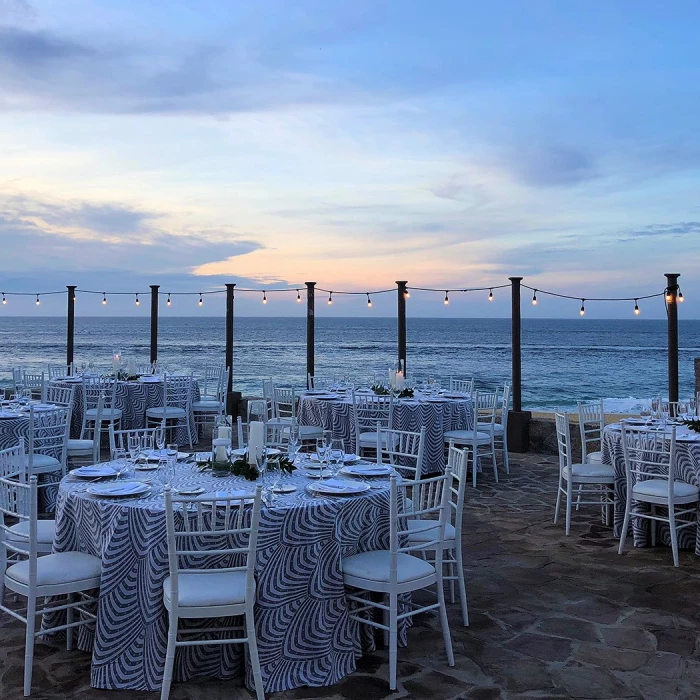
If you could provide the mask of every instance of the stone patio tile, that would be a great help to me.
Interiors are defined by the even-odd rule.
[[[572,698],[579,698],[589,700],[611,700],[621,698],[635,697],[638,695],[636,691],[630,688],[609,672],[603,669],[584,666],[578,667],[567,667],[555,672],[555,677]]]

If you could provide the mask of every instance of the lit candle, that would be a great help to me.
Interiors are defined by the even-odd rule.
[[[215,461],[220,462],[224,462],[228,461],[227,448],[229,441],[225,439],[218,438],[213,440],[214,456]]]
[[[395,388],[399,390],[403,390],[405,385],[404,379],[402,371],[398,371],[396,374],[396,386]]]
[[[217,433],[217,437],[221,439],[227,439],[230,443],[232,436],[232,428],[228,426],[219,426]]]
[[[113,356],[113,370],[115,374],[119,371],[120,367],[121,357],[119,353],[114,353]]]
[[[255,464],[255,457],[257,449],[264,446],[265,430],[265,424],[261,421],[251,421],[249,425],[248,454],[248,460],[249,464]]]

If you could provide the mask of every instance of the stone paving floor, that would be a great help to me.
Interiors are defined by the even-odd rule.
[[[571,537],[565,538],[563,524],[552,525],[556,471],[554,458],[537,455],[514,456],[511,472],[496,485],[486,473],[475,490],[468,489],[464,532],[471,625],[462,627],[457,604],[449,610],[457,666],[448,668],[436,619],[420,616],[409,634],[409,647],[399,650],[399,691],[388,692],[386,654],[383,649],[360,659],[357,673],[331,688],[305,688],[269,696],[274,700],[316,699],[321,700],[379,700],[383,698],[410,698],[493,700],[523,700],[527,698],[685,700],[700,698],[700,560],[689,552],[682,552],[680,569],[674,569],[669,549],[637,549],[618,557],[611,530],[600,524],[599,510],[589,507],[574,515]],[[68,652],[39,642],[36,649],[33,698],[71,697],[82,700],[158,698],[156,693],[93,690],[89,686],[89,655],[78,651]],[[22,697],[23,627],[3,614],[0,618],[0,699],[11,700]],[[229,681],[174,684],[171,699],[217,699],[252,698],[245,689]]]

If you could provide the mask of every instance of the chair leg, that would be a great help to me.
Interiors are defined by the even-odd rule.
[[[554,520],[553,523],[557,525],[560,508],[562,492],[562,479],[560,475],[557,490],[557,496],[555,508]]]
[[[622,554],[623,552],[628,530],[630,518],[631,510],[631,494],[628,493],[626,502],[625,511],[622,529],[620,538],[620,542],[618,550],[618,554]]]
[[[440,620],[444,643],[449,666],[454,666],[455,664],[450,631],[446,607],[442,578],[440,575],[437,582],[437,595],[439,606],[439,610]]]
[[[651,543],[652,547],[656,547],[657,521],[652,519],[650,522],[651,534]],[[650,514],[655,517],[656,514],[656,508],[655,504],[650,504]]]
[[[504,435],[503,440],[503,458],[506,475],[510,475],[509,462],[509,456],[507,444],[507,436]]]
[[[582,488],[583,484],[580,484],[577,491],[576,511],[579,511],[581,498]]]
[[[27,600],[27,617],[25,643],[24,676],[24,697],[29,696],[31,692],[31,688],[35,637],[36,619],[36,596],[30,596]]]
[[[66,621],[67,625],[66,634],[66,650],[71,652],[73,644],[73,629],[72,625],[74,621],[74,610],[71,606],[66,609]],[[74,602],[75,598],[74,594],[68,594],[67,599],[68,604],[72,604]]]
[[[669,506],[669,523],[673,558],[674,566],[679,568],[678,539],[675,518],[675,508],[672,502]]]
[[[389,605],[390,609],[389,614],[389,682],[391,690],[396,690],[397,684],[397,626],[398,605],[397,594],[393,592],[389,594]],[[441,581],[439,585],[441,590]],[[441,592],[444,596],[444,591]]]
[[[261,670],[258,651],[255,625],[252,611],[251,609],[250,614],[245,614],[246,633],[248,640],[248,651],[250,658],[257,700],[264,700],[265,698],[262,675]]]
[[[455,603],[455,585],[456,569],[454,560],[447,563],[449,570],[449,577],[450,603],[453,604]]]
[[[178,616],[171,611],[169,614],[169,623],[166,655],[161,693],[161,700],[168,700],[170,689],[172,681],[178,626]]]
[[[473,488],[476,488],[477,476],[477,459],[478,461],[476,445],[474,445],[471,450],[472,458],[472,474]]]
[[[466,590],[464,569],[463,562],[463,555],[461,550],[461,546],[455,547],[456,569],[457,579],[462,615],[464,627],[469,625],[468,612],[468,606]]]
[[[573,500],[572,487],[571,481],[567,481],[566,508],[566,514],[565,535],[569,536],[570,532],[571,522],[572,500]]]

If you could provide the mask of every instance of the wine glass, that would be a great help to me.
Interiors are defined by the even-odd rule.
[[[127,457],[127,452],[122,448],[116,448],[114,452],[112,461],[116,472],[116,478],[121,479],[123,474],[128,476],[129,468],[129,463]]]
[[[255,449],[255,461],[263,489],[263,494],[265,492],[267,464],[268,460],[267,449],[266,445],[258,445]]]
[[[165,438],[166,440],[165,431],[162,427],[155,430],[154,436],[154,440],[156,447],[159,453],[162,453],[165,448]]]
[[[324,476],[324,468],[327,457],[328,448],[328,444],[324,438],[318,438],[316,441],[316,454],[319,462],[320,468],[320,477],[323,478]]]
[[[298,423],[296,421],[292,421],[289,428],[289,432],[288,451],[289,459],[293,462],[299,450],[299,439],[300,435]]]
[[[329,462],[332,476],[336,476],[339,469],[343,466],[345,454],[343,439],[332,439],[329,451]]]
[[[139,455],[140,451],[140,440],[138,434],[128,435],[128,451],[132,462],[135,463]]]

